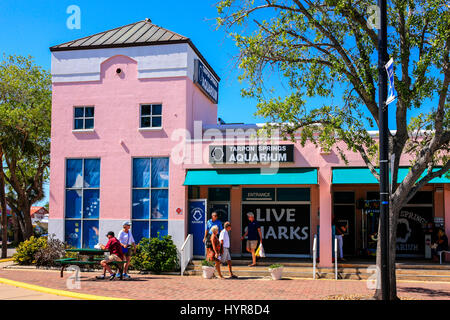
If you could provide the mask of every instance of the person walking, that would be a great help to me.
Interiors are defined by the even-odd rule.
[[[250,211],[247,215],[249,221],[246,232],[245,233],[241,238],[242,241],[247,236],[246,250],[250,253],[252,254],[252,264],[248,265],[251,267],[256,266],[256,256],[255,251],[258,245],[258,235],[259,237],[260,244],[262,244],[262,238],[261,229],[259,224],[255,219],[254,214]]]
[[[123,248],[122,249],[124,255],[126,260],[126,264],[124,265],[123,274],[123,278],[126,279],[130,279],[130,277],[127,273],[129,268],[132,254],[135,252],[136,248],[135,240],[134,239],[132,233],[130,229],[132,224],[128,221],[124,221],[126,222],[123,222],[123,229],[119,232],[118,237],[118,239]],[[116,277],[120,277],[119,271],[116,275]]]
[[[224,225],[224,229],[220,232],[219,239],[220,242],[223,250],[221,263],[227,263],[230,275],[230,278],[236,278],[238,277],[234,275],[232,271],[232,264],[230,252],[230,244],[229,233],[231,230],[231,223],[227,221]]]
[[[215,262],[215,266],[218,273],[220,279],[224,279],[223,275],[221,273],[220,265],[221,261],[221,257],[222,253],[223,253],[221,244],[219,240],[219,229],[217,225],[214,225],[211,229],[212,234],[211,237],[212,250],[210,252],[210,261],[214,261]]]
[[[346,261],[343,257],[343,236],[344,236],[346,231],[346,227],[340,224],[335,222],[334,224],[335,226],[335,238],[336,236],[339,252],[339,258],[337,258],[341,261]]]
[[[208,220],[206,224],[205,233],[203,241],[205,244],[207,252],[206,253],[207,259],[210,255],[211,250],[213,250],[211,240],[212,232],[211,230],[213,226],[217,226],[218,228],[218,232],[219,232],[223,229],[222,224],[222,222],[218,219],[218,215],[214,210],[211,215],[211,219]]]

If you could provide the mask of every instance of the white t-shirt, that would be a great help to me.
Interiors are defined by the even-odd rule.
[[[222,241],[223,239],[223,247],[226,248],[230,248],[230,241],[228,231],[227,231],[224,229],[220,232],[219,241]]]
[[[118,235],[118,239],[120,243],[125,245],[127,244],[131,245],[131,244],[135,243],[133,236],[130,229],[127,234],[125,231],[121,230]]]

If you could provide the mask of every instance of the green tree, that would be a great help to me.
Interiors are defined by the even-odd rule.
[[[370,6],[376,5],[376,1],[362,0],[222,0],[217,3],[218,16],[217,22],[234,40],[239,50],[238,65],[241,72],[239,79],[247,84],[241,95],[257,99],[257,114],[271,120],[284,136],[294,139],[294,132],[300,132],[300,141],[303,145],[308,140],[325,149],[335,148],[340,156],[346,161],[344,149],[337,147],[337,141],[344,141],[346,149],[359,153],[374,176],[379,180],[377,169],[378,144],[369,134],[367,129],[379,124],[377,96],[378,67],[377,62],[377,32],[366,23],[373,18]],[[395,81],[398,94],[395,111],[396,131],[389,134],[389,154],[395,156],[393,163],[391,205],[389,216],[390,226],[389,240],[391,299],[397,298],[395,271],[396,231],[399,212],[418,190],[434,178],[448,173],[450,168],[449,153],[450,130],[449,97],[450,68],[449,61],[450,37],[450,21],[449,6],[445,0],[391,0],[388,9],[388,52],[398,68],[395,73]],[[400,157],[407,154],[412,155],[411,169],[401,183],[397,183]],[[273,74],[277,75],[288,93],[276,95],[267,85],[266,79]],[[333,102],[311,107],[305,103],[308,97],[320,98],[326,101],[344,101],[337,104]],[[425,105],[432,109],[408,120],[407,112]],[[380,250],[377,250],[377,265],[381,267]],[[374,297],[381,298],[378,289]]]
[[[4,165],[0,177],[5,179],[8,190],[6,198],[8,203],[19,222],[24,238],[27,239],[33,235],[33,229],[31,221],[30,210],[31,205],[44,197],[43,183],[48,177],[50,158],[51,91],[51,78],[49,73],[35,64],[31,57],[11,56],[5,56],[0,65],[0,150],[2,150]]]

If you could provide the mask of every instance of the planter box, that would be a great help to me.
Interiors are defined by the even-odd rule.
[[[202,266],[203,274],[203,278],[207,279],[211,279],[214,275],[215,268],[213,267],[206,266]]]
[[[280,267],[276,268],[272,268],[274,269],[269,268],[269,270],[271,274],[273,280],[280,280],[282,277],[283,267]]]

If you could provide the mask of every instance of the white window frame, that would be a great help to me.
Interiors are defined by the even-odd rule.
[[[76,132],[85,132],[94,131],[95,127],[95,106],[91,105],[86,105],[88,106],[74,106],[73,109],[73,131]],[[92,117],[87,117],[85,116],[85,112],[86,108],[93,108],[94,110],[94,116]],[[83,116],[81,117],[76,117],[76,109],[78,108],[83,108]],[[76,120],[83,120],[83,128],[76,128]],[[92,128],[86,128],[86,120],[92,120],[94,124]]]
[[[143,103],[139,105],[139,129],[142,130],[157,130],[162,129],[163,125],[163,117],[162,113],[163,104],[161,103]],[[142,115],[142,110],[143,106],[151,106],[151,114],[149,115]],[[158,105],[162,106],[161,107],[161,114],[159,115],[153,115],[153,106],[157,106]],[[154,117],[156,118],[160,118],[161,120],[161,125],[157,127],[152,126],[152,121]],[[144,118],[149,118],[150,120],[150,126],[148,127],[143,127],[142,124],[142,119]]]

